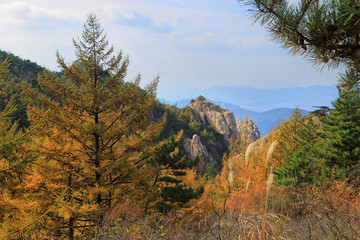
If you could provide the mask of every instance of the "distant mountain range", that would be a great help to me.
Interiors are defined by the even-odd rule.
[[[315,110],[317,106],[331,106],[331,102],[335,100],[338,96],[338,91],[335,85],[331,86],[327,86],[317,85],[318,86],[285,88],[265,89],[258,89],[246,86],[215,86],[204,90],[190,89],[173,91],[159,92],[158,96],[160,101],[167,104],[174,105],[180,108],[187,106],[191,100],[201,95],[210,101],[220,106],[233,112],[237,120],[244,120],[248,115],[258,127],[262,136],[266,135],[271,129],[275,127],[285,119],[288,119],[291,114],[296,107],[300,109],[305,115],[311,111]]]
[[[293,108],[297,107],[309,111],[314,110],[314,106],[330,106],[332,101],[336,99],[338,95],[338,91],[335,85],[330,86],[316,85],[318,86],[285,88],[263,89],[259,89],[246,86],[215,86],[204,90],[190,89],[178,89],[173,91],[169,90],[166,91],[158,90],[158,99],[165,99],[171,102],[177,102],[177,106],[181,107],[188,99],[194,99],[200,95],[215,102],[225,102],[246,109],[258,112],[266,111],[277,108]]]
[[[266,111],[260,112],[250,110],[228,103],[223,102],[219,102],[208,99],[209,101],[214,103],[220,106],[225,109],[229,110],[234,113],[236,120],[244,120],[248,117],[253,120],[253,121],[257,126],[261,135],[264,136],[277,126],[284,120],[289,118],[293,112],[295,108],[277,108]],[[180,108],[186,107],[190,103],[190,99],[181,100],[177,102],[173,102],[163,99],[158,99],[163,103],[176,106]],[[307,114],[311,111],[300,109],[303,115]]]
[[[290,116],[293,111],[293,108],[297,107],[301,108],[304,114],[314,109],[313,106],[330,106],[332,101],[336,99],[338,95],[337,86],[322,86],[285,88],[269,89],[258,89],[245,86],[215,86],[204,90],[192,89],[179,89],[171,91],[158,91],[158,97],[161,102],[172,105],[175,105],[180,108],[187,106],[191,100],[201,95],[208,99],[209,101],[233,112],[236,120],[244,120],[248,115],[258,127],[262,136],[266,135],[272,128],[277,126],[282,121]],[[44,68],[29,60],[24,60],[8,52],[0,50],[0,62],[7,58],[11,63],[9,71],[19,78],[30,83],[35,87],[37,86],[37,77],[38,73],[42,72]],[[24,104],[23,111],[20,115],[25,116],[26,106]],[[59,72],[54,74],[60,75]]]
[[[277,108],[262,112],[258,112],[249,110],[230,104],[217,102],[216,104],[220,106],[233,112],[236,119],[243,121],[248,117],[253,120],[253,121],[257,126],[261,135],[264,136],[268,133],[274,128],[278,126],[281,122],[290,117],[294,110],[294,108]],[[300,110],[304,116],[310,112],[306,110],[300,109]]]

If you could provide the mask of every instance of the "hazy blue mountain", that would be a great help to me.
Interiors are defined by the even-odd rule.
[[[250,110],[231,104],[223,102],[213,102],[220,106],[233,112],[236,119],[242,121],[249,117],[253,120],[253,122],[257,125],[260,132],[261,136],[264,136],[272,130],[275,127],[279,125],[282,121],[289,118],[293,112],[295,108],[277,108],[266,111],[260,112]],[[306,110],[300,109],[304,116],[310,112]]]
[[[201,95],[216,102],[226,102],[245,109],[261,112],[277,108],[293,108],[298,107],[309,111],[314,109],[313,106],[330,106],[332,101],[336,99],[339,94],[335,85],[331,86],[325,86],[319,85],[317,86],[267,89],[258,89],[246,86],[216,86],[203,90],[189,89],[183,90],[179,89],[173,92],[169,90],[165,91],[159,91],[158,97],[170,101],[179,103],[181,99],[194,99],[198,96]]]
[[[268,133],[274,128],[278,126],[282,121],[289,118],[293,112],[295,108],[278,108],[263,112],[256,112],[252,114],[250,113],[249,115],[253,122],[257,125],[260,132],[261,136],[265,136]],[[239,120],[243,120],[247,116],[243,115],[237,115],[235,116],[239,118]],[[305,110],[301,109],[300,110],[304,116],[310,112]]]
[[[228,103],[224,102],[220,102],[214,101],[210,99],[206,99],[220,106],[225,109],[227,109],[234,113],[236,120],[244,120],[249,116],[257,126],[260,132],[261,136],[264,136],[277,126],[284,120],[289,118],[294,110],[294,108],[277,108],[266,111],[260,112],[250,110]],[[180,108],[182,108],[186,106],[190,103],[191,99],[182,100],[175,102],[170,101],[163,99],[158,99],[162,102],[170,105],[174,105]],[[309,113],[309,111],[304,110],[300,109],[304,115]]]
[[[157,99],[161,102],[169,105],[177,106],[179,108],[183,108],[190,104],[191,99],[185,99],[177,101],[171,101],[164,99]]]
[[[259,113],[259,112],[251,110],[241,107],[229,103],[216,101],[209,100],[209,101],[214,103],[220,106],[225,109],[227,109],[234,113],[235,118],[238,120],[243,120],[248,116],[253,115]]]
[[[168,90],[163,92],[159,91],[158,95],[162,102],[180,107],[184,107],[189,104],[190,99],[194,99],[200,95],[222,107],[233,112],[237,120],[244,120],[248,115],[258,127],[262,136],[266,135],[273,127],[275,127],[285,119],[289,118],[294,108],[298,107],[305,114],[315,109],[314,106],[331,106],[331,102],[335,100],[338,96],[338,91],[335,85],[331,86],[327,86],[317,85],[319,86],[267,89],[258,89],[246,86],[215,86],[204,90],[190,89],[183,90],[179,89],[173,92]]]

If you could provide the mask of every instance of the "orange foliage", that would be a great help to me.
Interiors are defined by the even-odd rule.
[[[246,149],[240,145],[233,146],[231,153],[223,158],[223,168],[220,174],[216,177],[214,181],[206,183],[205,188],[205,192],[202,197],[197,203],[199,208],[204,212],[213,210],[220,211],[224,210],[245,212],[249,213],[262,211],[266,195],[267,182],[270,170],[279,164],[273,154],[276,146],[276,135],[273,133],[270,134],[254,143],[247,145]]]

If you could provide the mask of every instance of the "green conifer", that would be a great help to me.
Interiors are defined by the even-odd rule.
[[[360,46],[359,42],[360,30],[360,23],[359,25],[360,14],[359,10],[360,4],[357,0],[332,0],[328,1],[310,0],[305,0],[301,1],[297,4],[284,0],[280,1],[276,0],[237,0],[250,6],[255,22],[258,22],[266,28],[270,33],[273,39],[278,42],[285,48],[289,49],[291,54],[296,54],[303,55],[311,59],[315,65],[327,65],[330,67],[335,67],[341,64],[346,65],[347,69],[344,85],[351,86],[358,84],[360,77],[358,73],[360,69]]]
[[[278,184],[297,188],[298,187],[303,187],[304,185],[322,181],[324,178],[323,172],[325,167],[323,160],[318,155],[320,138],[318,132],[320,126],[315,124],[311,116],[309,116],[296,131],[296,134],[294,138],[296,151],[290,153],[284,160],[284,165],[273,171],[276,175],[275,179]]]
[[[321,121],[323,122],[321,136],[324,140],[323,153],[329,167],[339,171],[344,177],[350,180],[356,179],[360,173],[359,169],[360,157],[360,100],[359,91],[355,89],[348,91],[339,90],[339,98],[335,101],[332,104],[334,108],[330,109],[328,115],[321,117]]]
[[[156,209],[161,212],[166,212],[170,210],[185,207],[190,200],[199,197],[202,193],[204,188],[200,187],[195,189],[190,187],[184,182],[184,178],[190,171],[194,167],[198,164],[199,160],[198,157],[192,160],[188,159],[184,153],[179,148],[179,144],[182,134],[180,133],[177,137],[173,136],[158,145],[155,150],[155,155],[148,163],[148,169],[145,169],[146,173],[143,174],[148,176],[147,186],[144,186],[146,190],[144,195],[145,203],[145,214],[151,208]]]

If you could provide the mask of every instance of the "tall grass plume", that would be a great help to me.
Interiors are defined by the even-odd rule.
[[[278,142],[276,139],[274,142],[272,142],[268,150],[266,158],[265,166],[267,166],[268,163],[271,157],[271,156],[273,153]]]
[[[249,160],[250,154],[252,150],[255,145],[255,142],[251,142],[253,143],[249,144],[246,150],[245,155],[245,165],[247,166],[249,162]]]

